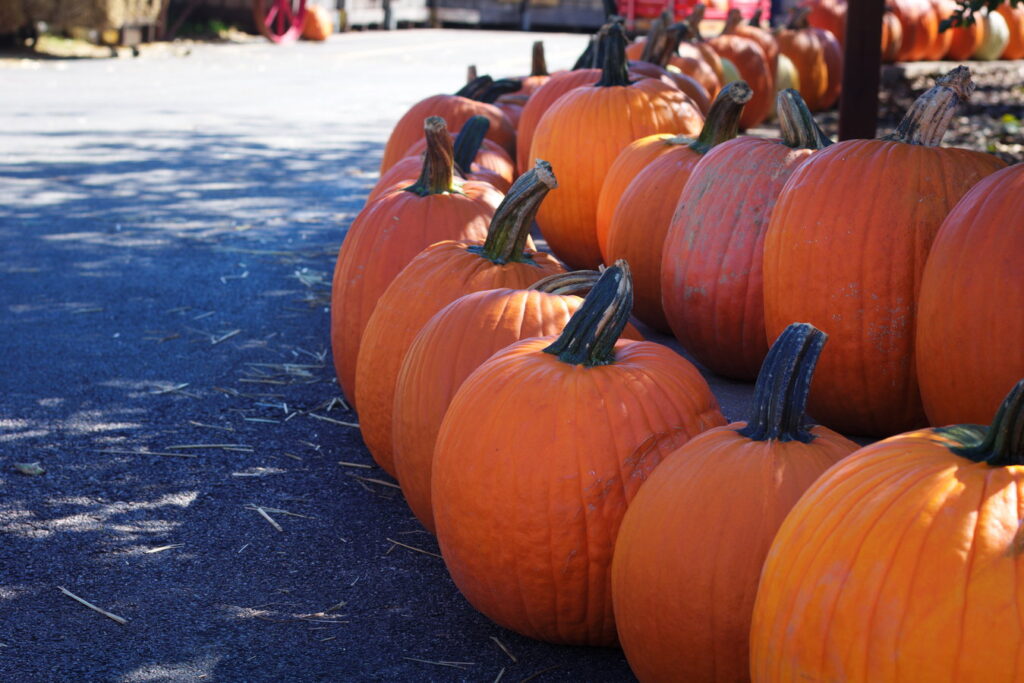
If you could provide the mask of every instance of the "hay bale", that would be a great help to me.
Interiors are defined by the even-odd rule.
[[[0,0],[0,33],[14,33],[28,22],[28,18],[23,9],[22,0]]]

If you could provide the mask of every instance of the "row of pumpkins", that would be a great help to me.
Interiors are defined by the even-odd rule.
[[[974,12],[975,21],[970,25],[959,25],[943,31],[940,24],[951,19],[958,8],[956,0],[887,0],[883,18],[881,46],[883,61],[955,60],[1011,60],[1024,58],[1024,6],[1012,6],[1006,1],[991,11],[983,6]],[[830,31],[843,43],[846,29],[847,0],[810,0],[806,5],[809,11],[808,21],[811,26]]]
[[[621,26],[611,24],[593,49],[602,67],[512,79],[527,96],[516,125],[497,103],[513,85],[480,76],[455,95],[436,95],[413,106],[389,139],[380,180],[346,234],[334,272],[330,334],[339,383],[358,411],[363,438],[378,465],[396,477],[413,512],[436,537],[454,583],[476,608],[504,627],[554,643],[621,646],[640,680],[1008,680],[1024,672],[1015,655],[1024,635],[1017,613],[1024,466],[1024,388],[1023,311],[1024,165],[1009,167],[989,155],[938,146],[946,125],[973,86],[966,67],[957,68],[921,97],[890,138],[829,144],[796,91],[784,90],[776,100],[782,140],[737,136],[754,90],[741,80],[723,86],[704,117],[699,106],[654,65],[627,62]],[[644,341],[630,314],[655,327],[660,314],[686,347],[712,369],[742,377],[759,367],[750,419],[728,425],[705,379],[693,364],[663,344]],[[862,448],[828,427],[806,425],[804,407],[842,431],[892,434],[923,422],[914,367],[931,393],[936,424],[964,421],[991,423],[911,431]],[[516,176],[515,153],[529,116],[537,117],[525,158],[536,160]],[[558,259],[535,249],[529,232],[536,221]]]

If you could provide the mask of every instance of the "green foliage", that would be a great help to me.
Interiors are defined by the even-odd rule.
[[[992,12],[1003,3],[1014,7],[1024,4],[1024,0],[960,0],[956,9],[951,15],[940,23],[940,31],[945,31],[952,27],[973,25],[976,21],[975,14],[985,8]]]

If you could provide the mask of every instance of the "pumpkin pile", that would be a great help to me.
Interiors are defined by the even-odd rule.
[[[435,535],[454,584],[474,607],[505,628],[554,643],[621,647],[640,680],[1006,680],[1024,675],[1015,655],[1024,640],[1014,594],[1024,588],[1020,500],[1024,499],[1024,380],[1024,236],[1024,169],[983,153],[940,146],[947,125],[974,88],[967,67],[954,68],[916,102],[894,134],[878,140],[830,141],[816,125],[811,110],[831,106],[838,93],[837,37],[806,22],[842,18],[835,0],[798,11],[791,26],[774,34],[730,19],[723,34],[704,40],[699,9],[682,25],[659,18],[645,41],[629,46],[617,21],[603,27],[572,70],[548,72],[541,45],[535,45],[529,75],[495,80],[475,73],[457,94],[428,97],[410,108],[388,140],[379,182],[340,246],[332,290],[331,339],[340,387],[358,411],[363,439],[379,467],[395,476],[414,515]],[[747,421],[728,423],[702,371],[757,384]],[[739,134],[771,111],[780,120],[779,140]],[[642,337],[631,316],[650,330],[673,334],[688,356]],[[841,434],[890,438],[863,448]],[[536,249],[530,233],[538,227],[552,253]]]

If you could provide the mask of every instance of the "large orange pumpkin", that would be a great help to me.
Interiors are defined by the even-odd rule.
[[[957,67],[917,100],[892,136],[881,140],[848,140],[818,152],[789,178],[772,214],[764,246],[765,319],[768,336],[776,335],[793,320],[808,321],[828,333],[834,344],[822,362],[810,401],[811,411],[819,421],[848,434],[888,435],[925,424],[917,383],[913,343],[917,293],[927,253],[942,220],[960,198],[979,180],[1006,165],[996,157],[979,152],[938,146],[958,103],[967,99],[973,87],[967,67]]]
[[[634,313],[644,323],[660,331],[667,331],[669,327],[662,309],[661,273],[664,243],[683,189],[700,160],[715,146],[736,137],[744,106],[751,101],[751,90],[744,81],[736,81],[726,85],[720,92],[698,137],[678,136],[656,144],[669,148],[639,171],[622,193],[610,220],[605,251],[608,262],[623,259],[630,263],[634,279]]]
[[[535,131],[530,157],[548,159],[559,171],[561,190],[542,206],[538,214],[540,228],[553,252],[572,267],[594,267],[602,263],[595,228],[598,198],[607,168],[623,148],[638,138],[657,133],[697,134],[703,118],[689,98],[677,89],[658,80],[645,78],[631,83],[625,60],[623,31],[616,23],[603,39],[608,47],[601,80],[593,86],[577,88],[565,94],[546,113]]]
[[[832,144],[817,126],[796,90],[789,89],[778,93],[778,109],[782,140],[745,136],[721,143],[706,154],[694,168],[678,200],[679,209],[672,218],[662,249],[660,290],[666,319],[678,341],[703,365],[717,374],[744,380],[754,379],[769,348],[765,336],[762,269],[764,236],[777,199],[790,175],[816,151]]]
[[[393,411],[396,382],[405,354],[422,326],[437,312],[456,299],[471,292],[501,287],[522,288],[547,275],[563,271],[562,266],[549,254],[528,249],[529,232],[539,204],[557,183],[547,162],[538,161],[537,167],[517,180],[493,216],[485,242],[442,241],[431,245],[414,258],[394,279],[380,298],[366,325],[361,341],[356,370],[356,400],[363,439],[374,460],[390,474],[395,475],[392,452]]]
[[[610,590],[610,570],[614,542],[623,513],[639,487],[664,456],[700,432],[725,423],[707,383],[690,363],[665,346],[648,342],[615,341],[629,316],[631,290],[624,266],[609,267],[558,338],[525,339],[495,354],[466,379],[453,399],[440,429],[432,472],[432,494],[439,546],[452,579],[471,604],[500,625],[537,639],[568,644],[614,645],[616,637]]]
[[[799,90],[809,109],[814,112],[827,109],[835,103],[840,93],[842,77],[842,48],[830,32],[807,25],[806,9],[797,14],[789,27],[780,31],[776,36],[781,53],[787,56],[793,63],[799,75]]]
[[[488,224],[502,198],[501,193],[487,183],[461,180],[454,175],[452,143],[443,119],[431,117],[424,123],[428,144],[419,180],[409,180],[408,186],[396,185],[366,206],[353,221],[340,248],[333,275],[331,302],[331,347],[339,383],[346,397],[354,402],[356,365],[363,330],[379,298],[395,276],[424,248],[442,239],[485,239]]]
[[[983,683],[1020,680],[1022,668],[1020,655],[1024,637],[1019,599],[1024,592],[1024,563],[1021,502],[1024,498],[1024,380],[1011,391],[991,426],[965,425],[909,432],[862,448],[832,468],[811,486],[785,519],[770,549],[758,589],[751,632],[751,672],[754,683],[801,681],[842,681],[850,683],[932,682]]]
[[[1016,164],[986,177],[967,193],[943,222],[928,257],[921,283],[917,328],[917,367],[925,410],[932,425],[990,422],[1002,396],[1024,372],[1024,269],[1020,266],[1024,251],[1024,165]]]
[[[757,587],[765,557],[778,527],[802,494],[825,470],[857,449],[859,445],[824,427],[805,425],[803,415],[809,384],[826,336],[808,324],[793,324],[776,340],[758,378],[750,419],[703,432],[666,457],[651,475],[626,511],[616,542],[612,570],[612,596],[619,639],[631,667],[641,681],[741,681],[747,679],[750,623]]]
[[[493,289],[467,294],[442,309],[423,326],[405,356],[396,386],[394,407],[393,452],[396,475],[408,504],[421,522],[431,533],[435,529],[430,493],[431,470],[436,440],[445,413],[455,393],[469,374],[495,353],[521,339],[559,334],[583,300],[577,293],[590,289],[600,275],[595,271],[575,271],[546,277],[526,289]],[[643,339],[631,325],[622,333],[626,338]]]

